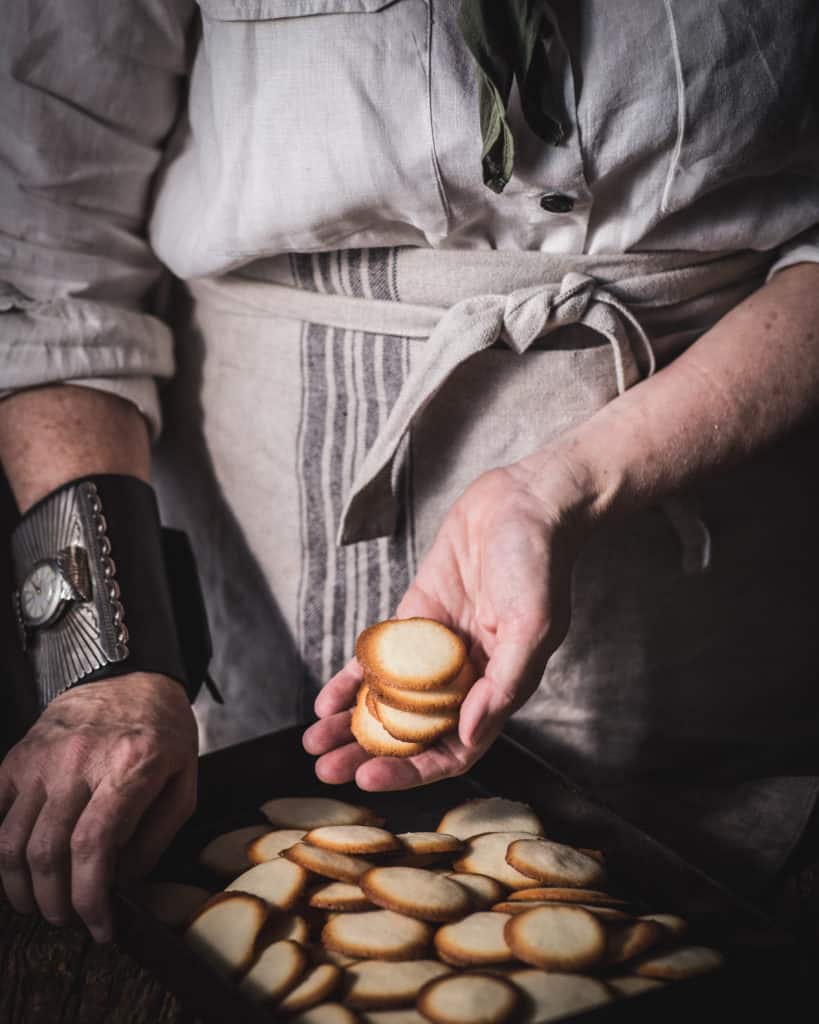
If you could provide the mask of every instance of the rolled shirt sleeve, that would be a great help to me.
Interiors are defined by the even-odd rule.
[[[155,380],[173,374],[173,343],[169,328],[149,311],[149,295],[162,270],[145,237],[152,182],[177,115],[187,69],[187,32],[194,9],[193,0],[135,0],[127,4],[82,0],[68,4],[48,4],[40,0],[22,0],[8,7],[0,40],[0,293],[0,397],[20,389],[58,382],[95,387],[134,401],[157,434],[161,421]]]
[[[813,227],[800,234],[782,246],[777,257],[768,272],[768,281],[781,270],[799,263],[808,262],[819,263],[819,223]]]

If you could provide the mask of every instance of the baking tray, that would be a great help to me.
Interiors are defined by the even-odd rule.
[[[605,851],[611,889],[647,911],[675,911],[687,917],[691,926],[690,939],[718,947],[726,956],[726,966],[718,971],[615,1002],[562,1020],[595,1024],[618,1021],[690,1021],[693,1013],[710,1022],[724,1009],[734,1019],[759,1020],[763,1011],[781,1014],[789,1004],[799,1005],[801,986],[794,940],[761,911],[610,810],[592,800],[541,759],[507,737],[501,737],[469,774],[410,791],[368,794],[351,785],[330,787],[316,780],[313,761],[301,746],[302,727],[294,727],[200,757],[198,808],[152,873],[152,879],[200,884],[215,890],[214,879],[196,866],[196,856],[207,841],[224,831],[263,821],[257,806],[274,796],[327,795],[372,807],[394,831],[435,829],[444,810],[472,797],[494,795],[522,800],[537,810],[551,839]],[[181,936],[158,921],[125,893],[117,893],[118,943],[180,999],[187,1010],[209,1024],[269,1024],[277,1015],[244,999],[235,985],[217,974],[185,945]]]

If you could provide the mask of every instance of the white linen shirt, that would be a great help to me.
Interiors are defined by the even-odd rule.
[[[650,250],[771,251],[773,272],[798,261],[819,261],[819,117],[814,82],[819,16],[814,0],[748,3],[743,0],[564,0],[546,6],[551,30],[544,42],[553,79],[562,93],[567,140],[552,147],[531,134],[513,91],[509,117],[517,145],[514,175],[501,196],[482,185],[476,68],[456,25],[457,0],[198,0],[75,1],[69,5],[20,0],[6,9],[0,55],[0,394],[59,380],[102,388],[135,401],[157,432],[160,420],[155,381],[173,373],[172,337],[151,311],[151,289],[165,267],[184,279],[224,273],[260,258],[288,252],[403,245],[459,249],[488,248],[595,254]],[[571,210],[549,213],[549,194],[557,194]]]

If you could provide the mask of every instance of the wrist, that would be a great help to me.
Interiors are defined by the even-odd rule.
[[[617,514],[624,489],[625,477],[616,460],[608,457],[606,442],[598,435],[590,436],[585,424],[562,435],[549,444],[521,460],[512,468],[523,477],[529,490],[558,521],[568,527],[582,540],[605,522]]]
[[[183,685],[177,679],[158,673],[138,671],[104,678],[88,685],[73,687],[60,693],[48,706],[59,709],[78,700],[85,702],[111,699],[115,696],[122,715],[127,717],[129,711],[138,708],[147,701],[169,707],[176,705],[189,711],[191,706]]]

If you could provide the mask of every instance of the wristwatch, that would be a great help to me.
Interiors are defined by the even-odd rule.
[[[24,630],[33,630],[53,625],[64,611],[74,602],[91,600],[91,585],[86,550],[78,546],[73,546],[57,553],[54,558],[46,558],[36,563],[23,581],[17,594],[19,605],[19,614]]]
[[[26,514],[12,535],[12,554],[17,588],[12,595],[23,648],[29,653],[42,707],[61,691],[110,665],[122,662],[129,654],[127,631],[106,522],[96,484],[86,480],[59,490]]]

